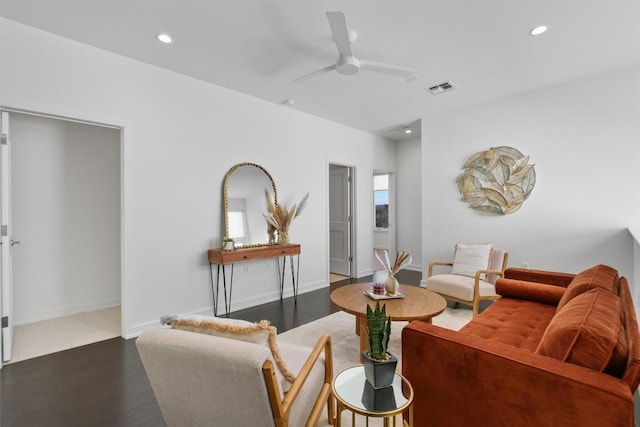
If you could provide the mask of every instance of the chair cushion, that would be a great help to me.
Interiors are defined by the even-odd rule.
[[[456,246],[454,259],[451,274],[475,277],[477,270],[485,270],[488,268],[491,251],[493,244],[473,244],[473,245],[458,243]]]
[[[603,288],[618,295],[619,291],[619,279],[617,270],[611,267],[604,265],[596,265],[576,275],[568,286],[557,306],[557,311],[559,311],[571,300],[575,297],[593,288]]]
[[[170,325],[172,328],[182,330],[244,341],[261,345],[269,348],[276,363],[279,381],[284,392],[288,391],[295,377],[288,368],[277,344],[277,329],[266,320],[255,323],[237,319],[220,318],[212,316],[192,315],[182,315],[178,316],[163,316],[160,321],[164,325]]]
[[[600,371],[605,371],[609,364],[615,351],[621,349],[616,345],[620,335],[620,301],[618,297],[607,290],[600,288],[595,288],[573,298],[556,314],[549,324],[536,350],[537,353]],[[620,355],[616,355],[613,359],[618,359]]]
[[[429,277],[426,282],[426,289],[441,294],[453,297],[466,301],[472,301],[474,297],[474,286],[475,278],[465,276],[450,274],[440,274]],[[496,295],[494,286],[490,283],[480,280],[479,283],[479,290],[480,296],[485,296]]]

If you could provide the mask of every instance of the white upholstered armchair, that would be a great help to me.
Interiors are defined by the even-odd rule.
[[[494,300],[499,298],[495,291],[495,284],[498,278],[503,276],[508,260],[508,254],[505,249],[496,248],[489,244],[477,245],[471,245],[457,244],[453,262],[430,262],[428,269],[428,276],[426,282],[426,288],[441,295],[446,299],[471,306],[473,311],[473,317],[477,316],[480,300]],[[448,272],[441,274],[434,274],[434,267],[450,267]]]
[[[334,405],[331,393],[331,382],[333,374],[331,341],[329,336],[322,336],[313,349],[283,343],[279,345],[280,356],[286,360],[290,371],[297,375],[288,392],[283,393],[276,372],[276,363],[269,348],[259,344],[171,328],[161,328],[143,332],[136,342],[141,359],[164,418],[168,426],[250,426],[254,427],[315,426],[326,405],[330,421],[334,419]]]

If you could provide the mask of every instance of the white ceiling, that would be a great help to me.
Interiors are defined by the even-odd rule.
[[[420,118],[589,76],[640,65],[640,0],[474,0],[298,1],[236,0],[0,0],[0,13],[3,17],[276,103],[295,98],[295,105],[285,106],[363,130],[395,138],[404,136],[397,128],[410,125],[420,132]],[[329,73],[304,82],[293,82],[295,78],[336,62],[337,54],[325,13],[330,10],[344,11],[349,29],[359,33],[353,49],[355,56],[416,69],[420,80],[409,82],[399,77],[363,71],[351,76]],[[457,87],[454,91],[434,96],[423,89],[445,81],[453,81]],[[543,36],[531,37],[527,31],[541,23],[551,27]],[[155,37],[160,32],[169,33],[175,41],[170,45],[159,43]]]

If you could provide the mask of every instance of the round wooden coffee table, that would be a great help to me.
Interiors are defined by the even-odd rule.
[[[386,314],[394,321],[403,321],[420,320],[430,323],[432,318],[442,313],[447,305],[446,300],[438,294],[416,286],[408,285],[400,285],[399,292],[404,294],[404,298],[380,300],[380,304],[386,304]],[[331,301],[342,310],[356,316],[355,331],[360,338],[360,352],[368,349],[368,330],[366,320],[366,308],[369,304],[373,310],[375,301],[364,293],[372,288],[373,283],[358,283],[341,287],[333,291],[330,295]]]

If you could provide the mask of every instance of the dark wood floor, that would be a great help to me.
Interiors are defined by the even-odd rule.
[[[135,347],[135,341],[117,338],[4,366],[0,371],[0,423],[1,427],[60,426],[68,427],[85,426],[89,427],[146,426],[165,426],[164,422]],[[334,284],[330,287],[298,296],[298,302],[295,306],[292,298],[269,303],[232,313],[230,317],[254,321],[267,319],[282,332],[325,316],[339,310],[329,300],[330,290],[348,283],[348,280]],[[418,285],[421,273],[403,270],[398,277],[401,283]]]

